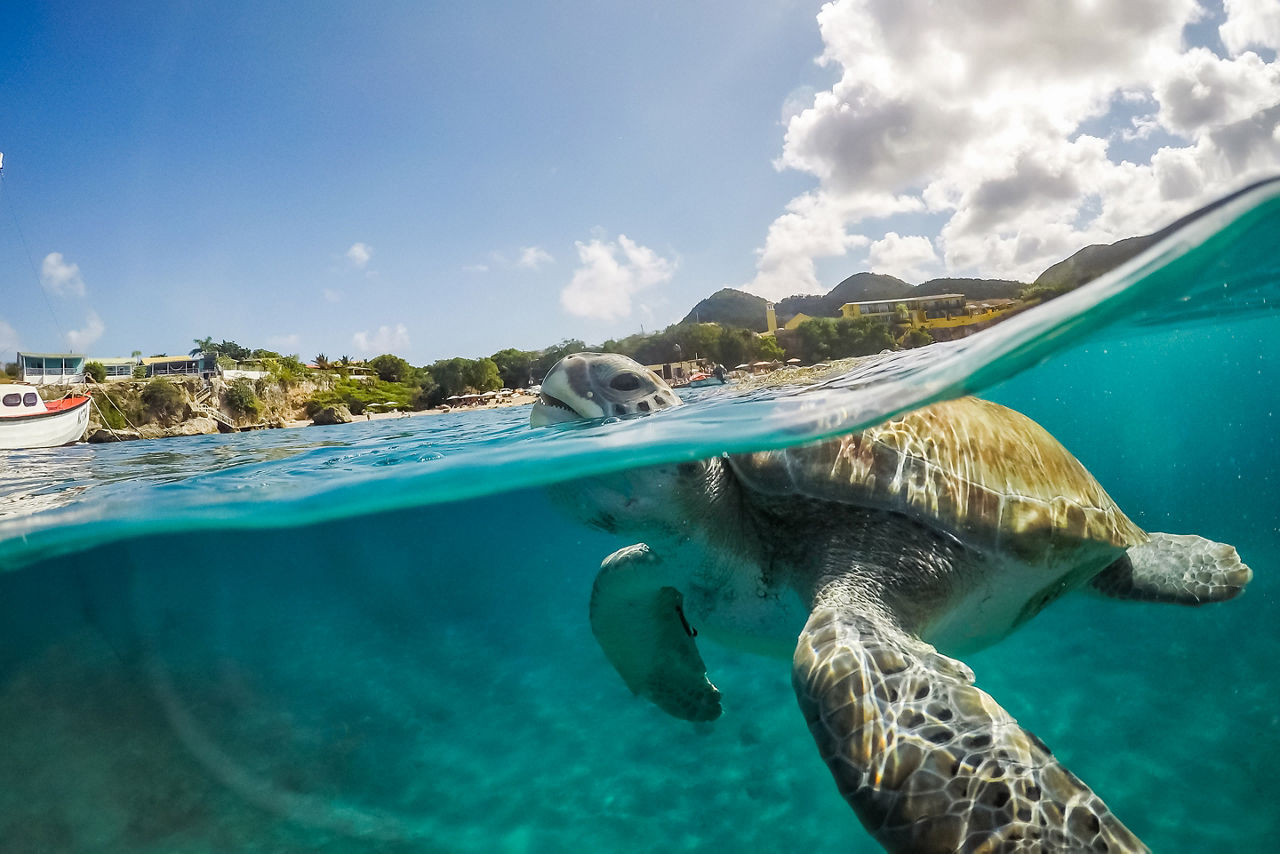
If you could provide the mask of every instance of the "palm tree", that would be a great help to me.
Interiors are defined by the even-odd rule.
[[[324,353],[320,353],[315,356],[313,361],[317,368],[321,370],[327,370],[331,368],[331,364]]]
[[[200,339],[193,339],[193,343],[197,346],[188,352],[190,356],[195,356],[204,351],[212,351],[215,347],[215,343],[211,336]]]

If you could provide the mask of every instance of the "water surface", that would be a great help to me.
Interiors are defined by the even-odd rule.
[[[290,430],[0,454],[0,569],[0,659],[0,837],[5,851],[621,851],[879,851],[834,789],[794,703],[787,664],[704,643],[702,652],[725,699],[725,717],[710,726],[676,721],[629,693],[593,643],[586,602],[601,558],[628,542],[578,525],[552,508],[541,487],[554,481],[648,463],[792,444],[859,427],[927,401],[972,390],[1031,415],[1080,457],[1129,515],[1145,529],[1195,533],[1235,544],[1257,576],[1240,601],[1195,610],[1067,596],[1002,644],[968,658],[980,685],[1051,746],[1156,851],[1270,851],[1280,834],[1280,784],[1269,765],[1279,743],[1280,413],[1280,193],[1266,186],[1221,208],[1105,279],[976,337],[863,364],[821,389],[701,390],[692,405],[643,419],[531,432],[525,408]]]

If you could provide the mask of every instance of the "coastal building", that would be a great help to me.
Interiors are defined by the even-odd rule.
[[[1018,302],[1012,299],[991,299],[978,304],[967,303],[964,294],[943,294],[937,295],[886,300],[872,300],[847,303],[840,308],[844,318],[869,317],[890,325],[906,328],[918,328],[928,330],[935,340],[951,340],[968,336],[1008,316],[1017,308]]]
[[[135,367],[140,364],[138,358],[118,357],[94,357],[86,361],[101,363],[105,370],[105,377],[107,381],[118,381],[132,378]]]
[[[815,319],[813,317],[803,313],[797,313],[784,324],[783,329],[790,331],[798,329],[800,325],[807,321]]]
[[[39,385],[80,383],[84,381],[84,367],[86,359],[84,354],[62,353],[29,353],[17,352],[20,379],[24,382]]]
[[[221,374],[225,380],[245,379],[256,380],[268,377],[270,374],[264,361],[260,360],[242,360],[234,363],[234,367],[224,367]]]
[[[145,358],[141,360],[148,377],[177,375],[194,376],[210,378],[218,375],[217,353],[200,352],[193,355],[183,356],[158,356]]]
[[[961,294],[942,294],[937,295],[884,300],[871,300],[847,303],[841,306],[842,316],[846,318],[868,317],[888,323],[905,319],[913,325],[923,325],[928,320],[950,318],[965,311],[965,296]]]

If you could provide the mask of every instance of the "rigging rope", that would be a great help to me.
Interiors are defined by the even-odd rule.
[[[20,241],[39,290],[43,298],[60,338],[70,346],[67,336],[63,332],[48,296],[48,294],[41,281],[39,273],[36,268],[14,207],[8,197],[8,193],[0,192],[4,197]],[[4,185],[4,170],[0,167],[0,188]]]

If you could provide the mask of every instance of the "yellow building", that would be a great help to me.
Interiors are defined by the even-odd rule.
[[[939,295],[883,300],[873,300],[847,303],[841,306],[841,313],[845,318],[869,317],[887,322],[898,320],[905,320],[913,325],[924,325],[927,320],[951,317],[965,313],[965,298],[963,294],[944,294]],[[900,309],[905,310],[906,318],[900,317]]]
[[[793,330],[798,329],[801,324],[814,318],[803,313],[798,313],[786,322],[783,328],[787,330]]]
[[[1016,301],[1009,299],[994,299],[978,304],[967,304],[963,294],[943,294],[939,295],[886,300],[874,300],[846,303],[841,308],[842,316],[847,318],[870,317],[885,323],[930,330],[936,340],[942,340],[963,337],[1009,314],[1016,306]]]

